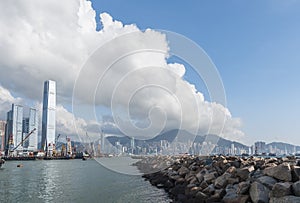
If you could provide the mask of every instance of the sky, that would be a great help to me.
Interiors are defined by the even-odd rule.
[[[250,145],[259,140],[268,142],[281,141],[300,145],[299,126],[300,109],[298,105],[300,100],[299,90],[300,82],[297,77],[299,75],[300,21],[300,3],[296,1],[238,1],[192,1],[188,2],[176,1],[114,1],[45,1],[41,2],[32,0],[25,3],[20,1],[1,2],[0,23],[2,30],[0,34],[0,118],[4,120],[12,102],[41,108],[43,81],[50,79],[57,81],[58,102],[57,111],[57,131],[66,134],[99,133],[100,127],[107,132],[128,134],[138,136],[142,134],[154,136],[161,130],[180,128],[193,132],[214,133]],[[187,63],[168,58],[169,50],[168,38],[158,30],[166,30],[181,34],[198,44],[207,54],[215,65],[223,82],[226,93],[226,104],[219,104],[210,100],[210,96],[201,79]],[[123,60],[119,60],[107,71],[106,67],[122,55],[140,49],[158,50],[161,52],[146,52],[130,55]],[[140,129],[132,128],[131,118]],[[125,115],[129,108],[131,116]],[[135,87],[145,87],[138,91]]]
[[[300,130],[299,120],[300,110],[299,106],[300,100],[299,88],[300,84],[299,76],[300,54],[300,11],[300,1],[190,1],[186,2],[180,1],[131,1],[120,1],[93,1],[93,6],[97,12],[108,12],[117,19],[125,23],[135,23],[142,29],[150,28],[168,30],[182,34],[194,41],[204,49],[214,62],[220,73],[225,87],[227,99],[227,105],[233,115],[242,119],[242,128],[246,135],[245,140],[247,144],[255,140],[272,141],[285,141],[291,143],[300,144],[299,134]],[[186,78],[193,83],[198,84],[192,76]]]

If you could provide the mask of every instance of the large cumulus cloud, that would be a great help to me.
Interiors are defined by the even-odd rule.
[[[40,100],[43,81],[50,79],[57,80],[58,103],[62,104],[57,108],[58,129],[67,134],[78,133],[82,134],[87,130],[95,131],[100,124],[96,119],[102,116],[96,113],[98,108],[114,109],[111,113],[118,125],[109,123],[115,127],[120,127],[123,132],[132,134],[141,132],[134,127],[139,127],[146,133],[153,135],[163,130],[179,128],[193,132],[214,133],[233,138],[243,135],[240,129],[240,119],[233,118],[227,108],[220,104],[206,101],[201,92],[197,91],[194,86],[184,79],[185,67],[180,64],[167,62],[169,51],[168,40],[164,34],[150,29],[142,31],[135,25],[124,25],[119,21],[114,20],[109,14],[103,12],[100,16],[103,29],[96,31],[95,13],[89,1],[80,0],[76,1],[37,1],[1,1],[0,24],[0,64],[1,70],[0,79],[2,87],[24,98],[34,100]],[[75,122],[69,122],[74,115],[66,109],[62,105],[70,105],[73,96]],[[103,56],[93,58],[93,54],[99,50],[103,51]],[[149,51],[135,52],[133,51],[142,49]],[[152,131],[144,131],[150,126]],[[86,66],[90,67],[83,71]],[[122,59],[116,61],[118,57]],[[73,95],[74,86],[76,87]],[[125,57],[121,57],[128,53]]]

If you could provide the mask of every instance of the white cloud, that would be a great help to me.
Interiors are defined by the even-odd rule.
[[[74,113],[76,117],[75,122],[79,135],[89,130],[96,132],[98,124],[93,104],[107,108],[113,107],[115,118],[120,118],[120,129],[130,134],[143,132],[153,135],[163,129],[169,129],[180,128],[194,132],[199,131],[205,133],[218,133],[222,131],[221,135],[234,137],[244,135],[240,130],[241,121],[232,117],[228,109],[221,105],[205,101],[203,95],[195,89],[193,85],[183,79],[185,68],[182,64],[168,64],[166,60],[169,54],[168,42],[164,34],[150,29],[141,32],[136,25],[124,25],[106,13],[100,14],[103,30],[96,31],[95,13],[89,1],[62,1],[51,0],[47,1],[0,1],[0,8],[4,10],[0,12],[0,63],[1,71],[0,80],[3,87],[28,99],[41,100],[43,81],[50,79],[57,80],[58,103],[70,104],[73,88],[76,80]],[[61,104],[57,106],[57,129],[63,133],[68,134],[74,133],[73,114],[66,110]],[[131,119],[139,126],[146,127],[151,124],[151,131],[138,131],[134,128],[130,128]],[[94,51],[102,53],[96,57],[90,56]],[[130,112],[130,118],[126,115],[128,108]],[[149,50],[141,52],[133,52],[136,50]],[[224,119],[226,124],[222,132]],[[83,109],[82,104],[89,106]]]
[[[7,89],[3,88],[0,84],[0,119],[5,120],[6,120],[6,113],[11,109],[12,103],[20,104],[22,103],[22,99],[20,98],[16,98],[12,96],[10,92]]]

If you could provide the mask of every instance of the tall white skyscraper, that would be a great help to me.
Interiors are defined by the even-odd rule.
[[[22,134],[23,128],[22,130],[23,114],[23,107],[19,105],[13,104],[12,105],[12,110],[10,110],[7,114],[7,127],[6,131],[5,140],[6,150],[11,150],[19,144],[22,140]],[[22,150],[23,148],[23,146],[21,145],[15,150]]]
[[[53,149],[53,144],[55,144],[55,140],[56,120],[56,82],[54,81],[49,80],[44,82],[44,87],[43,104],[42,125],[42,140],[41,147],[42,145],[42,150],[45,150],[46,146],[50,152]],[[52,151],[50,154],[51,155]]]

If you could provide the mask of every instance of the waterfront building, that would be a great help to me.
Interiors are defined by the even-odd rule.
[[[255,148],[255,154],[259,154],[266,153],[266,143],[264,142],[258,141],[260,142],[255,142],[255,146],[254,144]]]
[[[101,144],[100,142],[101,147],[100,145],[101,149],[100,151],[102,151],[100,152],[104,154],[106,152],[105,147],[105,137],[103,132],[101,129],[101,138],[100,136],[101,142],[100,140]]]
[[[49,80],[44,82],[43,106],[42,119],[42,140],[41,147],[42,145],[42,150],[48,150],[48,155],[52,156],[53,149],[55,142],[56,119],[56,82],[54,81]]]
[[[235,155],[235,147],[233,142],[231,145],[231,153],[229,154],[234,155]]]
[[[6,125],[6,121],[0,120],[0,143],[1,141],[0,146],[0,150],[1,152],[5,150],[5,133]]]
[[[36,129],[29,137],[24,143],[24,148],[25,148],[30,151],[36,151],[38,147],[38,113],[36,109],[32,108],[30,108],[29,111],[29,117],[23,119],[23,137],[27,135],[29,133],[34,129],[36,128]]]
[[[12,108],[7,114],[7,122],[5,136],[5,149],[6,151],[11,150],[15,147],[21,142],[23,138],[22,134],[23,110],[23,106],[14,104],[12,104]],[[23,150],[23,146],[21,144],[16,150],[18,151]]]

